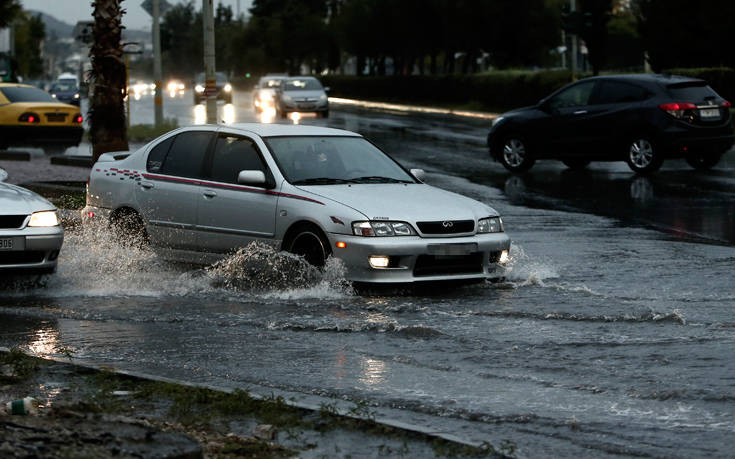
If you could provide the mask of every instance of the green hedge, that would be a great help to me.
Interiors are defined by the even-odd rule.
[[[329,75],[321,78],[324,85],[331,87],[330,96],[374,101],[433,105],[499,112],[534,104],[555,90],[571,81],[570,71],[496,71],[488,73],[472,75],[404,76],[367,77],[336,75]],[[735,103],[735,70],[730,68],[703,68],[699,69],[670,69],[668,73],[700,78],[707,80],[718,93],[728,100]]]
[[[356,76],[330,75],[321,78],[323,85],[330,87],[330,96],[365,100],[467,108],[478,110],[501,111],[537,103],[540,99],[572,80],[569,71],[545,71],[541,72],[521,71],[499,71],[485,74],[464,75],[360,77]]]

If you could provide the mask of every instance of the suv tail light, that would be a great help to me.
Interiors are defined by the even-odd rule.
[[[673,103],[660,104],[659,108],[665,111],[672,116],[678,119],[685,119],[686,111],[696,109],[696,105],[692,103],[688,102],[677,102]]]
[[[725,100],[722,104],[722,106],[726,108],[730,108],[731,107],[731,103],[729,101]]]
[[[38,114],[30,112],[26,112],[28,113],[23,113],[18,119],[19,122],[30,123],[38,123],[40,122],[40,118]]]

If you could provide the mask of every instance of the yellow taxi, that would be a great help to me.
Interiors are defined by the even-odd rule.
[[[33,86],[15,83],[0,83],[0,150],[12,145],[17,146],[42,146],[47,152],[61,152],[69,146],[75,146],[80,143],[83,133],[83,117],[80,111],[79,107],[59,102],[48,93]]]

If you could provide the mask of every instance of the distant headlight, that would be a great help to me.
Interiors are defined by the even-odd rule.
[[[491,217],[478,220],[478,226],[477,233],[496,233],[504,231],[502,219],[499,217]]]
[[[31,216],[31,218],[28,224],[29,227],[49,227],[58,226],[59,223],[56,211],[43,211],[39,212],[34,212]]]
[[[197,84],[195,87],[195,91],[198,93],[203,93],[205,89],[203,85]]]
[[[499,116],[492,121],[492,126],[494,126],[506,118],[502,117],[504,116]]]
[[[259,95],[259,100],[262,102],[268,102],[273,100],[273,94],[268,92],[264,92]]]
[[[409,223],[402,222],[380,221],[359,221],[352,223],[353,234],[360,236],[377,237],[388,236],[408,236],[415,235],[416,233]]]
[[[56,94],[51,94],[51,97],[56,98],[57,97]]]
[[[80,94],[76,93],[78,94],[74,94],[74,99],[78,99],[80,98]]]
[[[225,84],[223,89],[224,89],[225,92],[231,92],[232,88],[232,86],[228,83],[226,84]]]

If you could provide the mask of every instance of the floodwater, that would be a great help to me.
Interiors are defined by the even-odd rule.
[[[685,163],[673,162],[652,179],[635,178],[624,164],[593,165],[590,171],[571,174],[555,163],[539,163],[526,177],[512,177],[488,158],[483,145],[487,120],[334,107],[330,119],[305,121],[363,132],[407,166],[427,169],[427,182],[488,203],[500,212],[513,242],[510,266],[504,282],[436,289],[357,292],[344,280],[340,264],[332,261],[322,274],[294,258],[260,246],[250,246],[214,267],[200,268],[166,262],[151,252],[120,247],[98,228],[68,230],[57,273],[36,284],[5,279],[0,296],[0,346],[18,345],[41,355],[72,353],[77,359],[189,381],[261,391],[282,391],[295,397],[365,403],[377,414],[478,443],[513,444],[519,457],[574,456],[729,457],[735,444],[735,306],[733,210],[735,171],[731,158],[708,175],[687,170]]]

